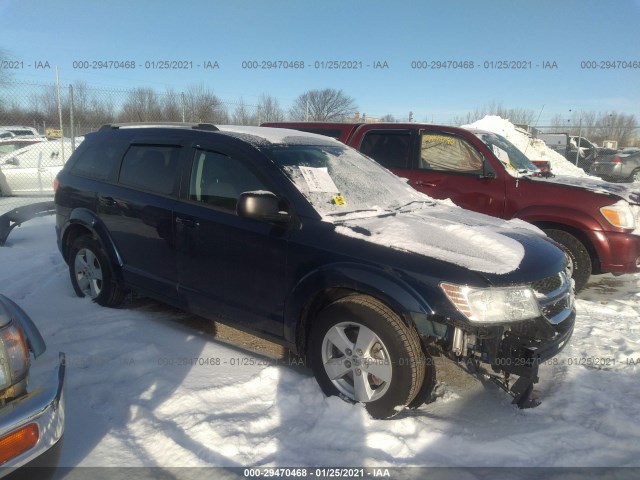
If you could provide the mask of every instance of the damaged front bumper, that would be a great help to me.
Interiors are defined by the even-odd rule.
[[[533,385],[539,381],[538,370],[540,366],[555,356],[565,347],[573,332],[576,314],[573,309],[564,321],[550,328],[546,320],[542,317],[536,320],[535,324],[522,329],[517,329],[506,332],[498,348],[496,356],[491,363],[491,368],[494,372],[503,373],[503,378],[499,379],[494,375],[490,375],[492,380],[514,396],[513,403],[522,408],[538,406],[537,400],[531,397]],[[542,338],[538,336],[529,336],[531,332],[538,332],[547,330],[550,334]],[[518,375],[517,381],[511,384],[510,379],[511,375]]]

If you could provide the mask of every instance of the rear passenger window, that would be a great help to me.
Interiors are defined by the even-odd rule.
[[[464,139],[454,135],[438,133],[423,133],[421,136],[421,145],[420,168],[423,169],[475,174],[482,172],[482,157],[476,149]]]
[[[392,132],[386,133],[372,132],[366,134],[363,140],[360,150],[364,154],[369,156],[385,167],[392,168],[409,168],[411,163],[411,134],[402,132]]]
[[[99,180],[105,180],[118,160],[119,156],[116,147],[110,144],[95,144],[86,148],[77,159],[70,170],[73,174]]]
[[[119,183],[161,194],[169,195],[173,192],[178,172],[180,151],[180,147],[175,147],[151,145],[134,145],[129,148],[123,160],[119,176]]]
[[[241,193],[249,191],[267,190],[263,182],[259,179],[240,161],[219,153],[214,152],[197,150],[193,161],[190,184],[189,200],[205,203],[235,213],[237,201]]]

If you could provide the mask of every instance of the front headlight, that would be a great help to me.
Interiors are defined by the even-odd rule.
[[[524,287],[477,288],[445,283],[439,284],[446,295],[456,308],[467,318],[471,321],[481,323],[504,323],[535,318],[541,315],[535,295],[532,289]]]
[[[629,229],[635,229],[635,218],[630,206],[626,201],[620,200],[614,204],[600,208],[600,211],[607,221],[615,227]]]
[[[16,324],[12,324],[0,330],[0,391],[1,391],[20,381],[26,377],[30,364],[29,349],[28,351],[26,340],[22,331]]]

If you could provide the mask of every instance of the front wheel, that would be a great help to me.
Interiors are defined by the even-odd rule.
[[[87,296],[97,303],[103,306],[116,307],[123,302],[125,294],[115,281],[111,265],[104,251],[98,241],[88,236],[82,236],[74,241],[70,249],[69,262],[69,269],[72,285],[79,298]]]
[[[583,289],[590,277],[592,270],[592,264],[590,255],[583,243],[577,238],[571,234],[562,230],[549,229],[544,231],[550,238],[560,244],[568,255],[570,260],[569,268],[569,272],[574,280],[576,293]]]
[[[370,297],[362,295],[354,295],[337,300],[323,309],[314,320],[309,342],[308,354],[313,372],[324,393],[328,395],[337,395],[348,401],[364,403],[369,414],[374,418],[389,418],[398,413],[411,403],[419,391],[424,377],[425,359],[416,333],[385,305]]]

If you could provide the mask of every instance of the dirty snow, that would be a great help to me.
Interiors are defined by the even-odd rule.
[[[325,398],[308,370],[286,360],[278,361],[217,341],[210,334],[184,324],[184,314],[149,301],[130,304],[122,309],[107,309],[74,295],[65,266],[56,248],[52,217],[27,222],[11,234],[7,247],[0,249],[0,290],[18,303],[33,319],[47,342],[48,350],[33,366],[33,383],[52,372],[59,351],[66,352],[68,360],[66,391],[67,412],[65,440],[61,461],[62,466],[434,466],[596,466],[601,467],[640,466],[640,329],[640,275],[597,277],[578,298],[576,330],[563,353],[541,368],[539,388],[544,403],[534,410],[517,410],[503,392],[463,374],[464,382],[455,382],[457,366],[447,372],[446,363],[437,363],[441,382],[438,401],[388,421],[371,420],[361,406],[347,404],[336,398]]]

